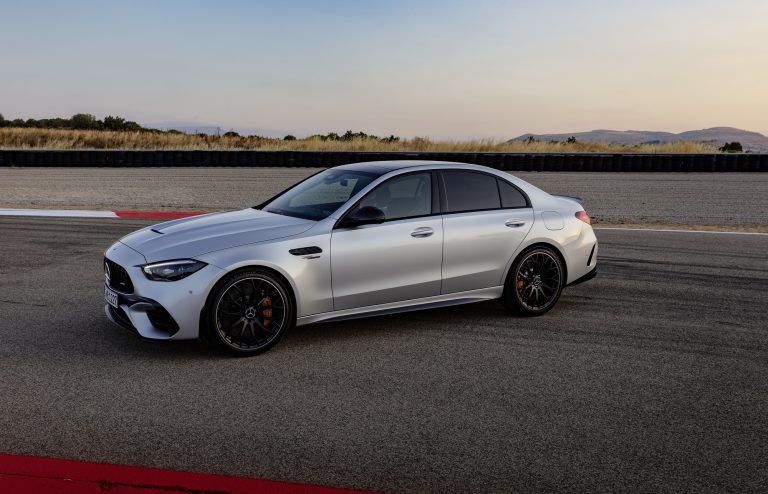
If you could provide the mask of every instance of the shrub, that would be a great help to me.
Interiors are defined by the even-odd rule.
[[[718,149],[722,152],[743,152],[743,148],[740,142],[734,142],[730,143],[726,142],[723,146]]]
[[[239,138],[240,136],[240,134],[238,132],[231,130],[223,134],[223,137],[232,137]]]
[[[125,121],[124,125],[122,130],[132,132],[136,132],[144,130],[142,126],[136,122],[132,121]]]
[[[289,134],[290,135],[286,135],[283,139],[285,141],[294,141],[298,139],[294,136]]]

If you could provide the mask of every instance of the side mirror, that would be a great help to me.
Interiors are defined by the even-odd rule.
[[[339,227],[350,228],[368,224],[379,224],[384,222],[386,218],[383,211],[375,207],[369,206],[365,206],[348,215],[339,223]]]

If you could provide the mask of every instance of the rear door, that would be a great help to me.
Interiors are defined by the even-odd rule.
[[[444,170],[441,174],[441,185],[443,193],[443,219],[444,237],[442,279],[442,293],[446,294],[502,285],[505,266],[525,238],[533,223],[533,212],[527,197],[518,189],[509,183],[493,175],[474,171]]]
[[[331,239],[332,284],[335,310],[363,307],[440,295],[443,230],[437,197],[436,175],[428,171],[395,176],[384,182],[370,192],[354,207],[349,210],[347,214],[361,207],[374,206],[385,212],[385,223],[347,228],[334,228]]]

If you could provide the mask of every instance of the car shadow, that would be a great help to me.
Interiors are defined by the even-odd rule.
[[[498,331],[515,326],[537,327],[543,325],[530,318],[522,318],[512,315],[495,300],[469,304],[333,322],[321,323],[291,328],[270,352],[292,352],[297,349],[306,350],[333,342],[343,343],[352,340],[368,339],[374,342],[385,337],[440,336]],[[73,358],[94,357],[122,359],[129,358],[155,359],[212,360],[227,358],[227,354],[205,338],[196,340],[176,341],[148,340],[107,320],[99,309],[72,314],[77,315],[89,314],[88,318],[77,318],[61,321],[57,330],[48,334],[44,340],[31,342],[37,355],[60,359],[65,354]],[[553,312],[568,311],[569,301],[564,297]]]

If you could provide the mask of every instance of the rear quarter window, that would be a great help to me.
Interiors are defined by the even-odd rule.
[[[499,192],[501,197],[501,203],[503,208],[524,208],[528,205],[525,196],[515,187],[504,180],[498,179]]]

